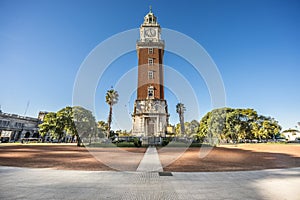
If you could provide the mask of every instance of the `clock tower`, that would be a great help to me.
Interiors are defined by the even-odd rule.
[[[140,38],[137,42],[136,46],[138,59],[138,79],[137,98],[134,105],[133,120],[133,130],[132,128],[133,135],[147,137],[165,137],[165,133],[167,128],[169,113],[168,115],[167,103],[164,97],[164,75],[163,64],[164,46],[164,42],[161,38],[161,30],[160,26],[157,22],[157,19],[150,8],[150,12],[144,17],[144,21],[140,28]]]

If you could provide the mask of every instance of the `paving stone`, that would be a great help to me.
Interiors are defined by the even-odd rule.
[[[126,199],[143,199],[147,200],[164,199],[184,200],[207,199],[276,199],[299,199],[300,193],[299,187],[300,183],[300,168],[286,169],[268,170],[245,172],[230,172],[204,173],[198,172],[194,173],[172,172],[173,176],[159,176],[158,172],[116,172],[112,171],[102,172],[97,172],[65,170],[37,169],[9,167],[0,167],[0,195],[0,199],[29,199],[33,200],[48,199]]]

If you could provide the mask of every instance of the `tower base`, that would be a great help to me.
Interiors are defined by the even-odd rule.
[[[164,100],[151,99],[147,99],[145,100],[137,100],[135,101],[133,118],[133,125],[132,134],[136,136],[143,137],[165,137],[167,129],[169,114],[168,115],[167,102]]]

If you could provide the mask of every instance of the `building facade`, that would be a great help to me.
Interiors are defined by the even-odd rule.
[[[28,117],[24,116],[20,116],[15,114],[4,113],[0,111],[0,138],[1,142],[12,142],[17,141],[21,139],[28,138],[39,138],[38,127],[40,120],[37,118]]]
[[[285,130],[287,131],[283,131],[282,134],[286,139],[287,142],[300,142],[300,131],[296,130]]]
[[[138,77],[137,98],[134,105],[133,118],[133,126],[132,131],[133,135],[147,137],[165,137],[167,129],[169,116],[167,102],[164,98],[164,70],[163,66],[164,46],[164,42],[161,38],[161,26],[157,23],[157,19],[150,9],[150,12],[144,17],[144,21],[140,28],[140,38],[137,42],[136,46],[138,59]]]

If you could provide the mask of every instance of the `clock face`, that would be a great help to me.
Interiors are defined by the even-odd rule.
[[[153,28],[149,28],[145,29],[145,36],[148,37],[155,37],[156,35],[156,30]]]

